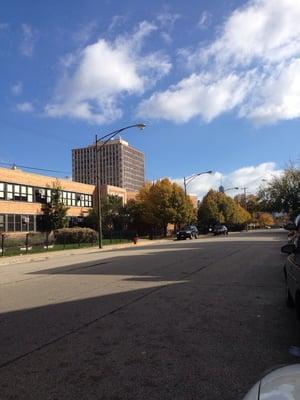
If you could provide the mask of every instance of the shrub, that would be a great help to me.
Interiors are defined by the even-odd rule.
[[[54,238],[56,243],[59,244],[86,243],[91,243],[96,241],[97,239],[97,232],[92,229],[88,228],[75,227],[73,228],[65,228],[59,229],[54,231]]]

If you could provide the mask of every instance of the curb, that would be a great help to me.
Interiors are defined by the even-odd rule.
[[[135,244],[130,242],[121,244],[112,245],[108,245],[101,249],[93,247],[82,248],[67,250],[63,250],[47,252],[43,252],[34,254],[23,254],[15,256],[0,258],[0,267],[8,265],[24,263],[40,260],[40,261],[52,258],[64,256],[78,255],[82,255],[94,253],[100,253],[123,249],[128,248],[135,248],[148,245],[162,243],[167,243],[174,240],[172,239],[144,240],[142,239]]]

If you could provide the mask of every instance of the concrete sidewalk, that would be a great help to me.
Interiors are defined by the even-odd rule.
[[[107,245],[100,249],[97,247],[87,247],[83,248],[62,250],[54,251],[48,251],[32,254],[22,254],[15,256],[0,257],[0,266],[9,265],[47,259],[59,257],[65,257],[78,254],[79,255],[89,254],[98,252],[101,253],[121,249],[134,247],[138,247],[148,245],[162,243],[167,243],[174,240],[174,238],[167,239],[157,239],[159,240],[139,239],[136,245],[132,242],[124,243],[119,244]]]
[[[176,240],[175,238],[168,238],[164,239],[151,240],[147,239],[139,239],[136,245],[132,242],[117,244],[109,245],[105,245],[101,250],[97,247],[89,247],[74,249],[70,249],[54,251],[48,251],[32,254],[22,254],[15,256],[0,257],[0,267],[5,265],[9,265],[47,259],[59,257],[65,257],[75,255],[80,255],[96,253],[100,253],[122,249],[127,248],[137,247],[157,244],[161,244]],[[211,238],[211,235],[199,235],[197,239]]]

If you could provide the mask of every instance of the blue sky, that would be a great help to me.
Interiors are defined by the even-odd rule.
[[[64,171],[71,171],[70,148],[88,145],[96,133],[100,135],[142,120],[148,127],[141,133],[135,130],[127,131],[125,138],[133,145],[145,152],[147,178],[151,180],[167,176],[180,182],[182,177],[205,170],[214,170],[214,175],[204,175],[193,182],[189,190],[201,196],[211,187],[217,187],[222,179],[224,186],[247,186],[253,193],[263,180],[278,174],[289,160],[299,161],[300,73],[300,3],[294,0],[219,1],[151,1],[98,1],[90,0],[38,2],[34,1],[5,1],[1,2],[0,23],[0,134],[1,140],[0,161]]]

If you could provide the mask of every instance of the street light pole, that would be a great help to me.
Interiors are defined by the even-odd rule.
[[[97,135],[95,135],[95,152],[96,174],[96,188],[97,186],[96,195],[97,206],[98,226],[98,245],[101,250],[102,247],[102,221],[101,198],[101,186],[100,175],[99,160],[98,155],[103,147],[116,135],[123,131],[131,128],[135,128],[144,129],[146,125],[142,123],[130,125],[107,134],[98,139]],[[97,145],[101,142],[101,146]]]
[[[96,173],[96,185],[97,193],[96,191],[97,205],[98,226],[98,245],[101,250],[102,247],[102,220],[101,199],[101,186],[99,169],[98,154],[98,142],[99,144],[98,138],[96,133],[95,138],[95,153]]]
[[[247,187],[244,187],[240,189],[243,189],[244,193],[244,206],[247,211],[247,197],[246,199],[247,193]]]
[[[184,179],[184,185],[185,197],[187,194],[187,189],[186,186],[187,188],[186,178],[185,176]]]
[[[204,174],[212,174],[213,171],[209,170],[209,171],[202,172],[194,174],[188,177],[184,177],[184,187],[185,197],[187,194],[187,187],[191,182],[193,180],[197,177]]]

